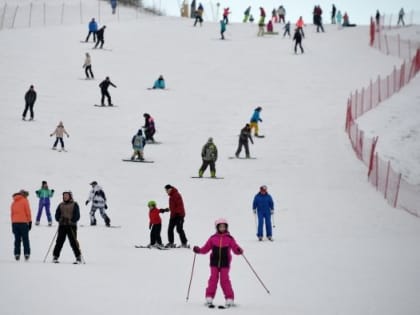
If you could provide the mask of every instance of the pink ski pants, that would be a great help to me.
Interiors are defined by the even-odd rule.
[[[214,298],[216,293],[218,281],[220,276],[220,284],[225,297],[225,299],[234,299],[234,293],[229,276],[230,268],[224,268],[210,267],[210,277],[208,281],[208,285],[206,289],[206,297]]]

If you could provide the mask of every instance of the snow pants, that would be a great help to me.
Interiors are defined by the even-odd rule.
[[[176,230],[179,235],[182,244],[187,244],[187,239],[185,233],[183,229],[184,218],[182,217],[177,216],[175,217],[170,218],[168,228],[168,242],[172,244],[174,243],[174,230],[176,226]]]
[[[61,250],[67,237],[69,240],[72,249],[76,258],[80,257],[81,254],[78,241],[77,240],[77,226],[73,225],[60,225],[58,228],[58,234],[56,242],[56,244],[53,250],[53,254],[54,258],[58,258],[60,255]]]
[[[206,170],[209,165],[210,167],[211,176],[214,177],[216,173],[215,162],[216,161],[211,161],[203,160],[202,165],[199,170],[199,176],[202,176],[205,171]]]
[[[104,100],[105,102],[105,96],[107,99],[109,107],[110,105],[111,107],[112,103],[111,97],[108,91],[109,90],[101,90],[101,105],[103,106],[105,105]]]
[[[164,245],[162,244],[161,235],[161,229],[162,225],[160,224],[153,224],[150,233],[150,245],[157,245],[155,244]]]
[[[234,300],[234,293],[229,276],[230,267],[219,268],[217,267],[210,267],[210,277],[208,281],[208,285],[205,293],[207,298],[214,298],[216,293],[218,281],[220,277],[220,283],[225,299],[230,299]]]
[[[33,112],[34,103],[27,103],[26,102],[25,107],[23,114],[22,113],[23,118],[27,118],[26,117],[28,110],[30,111],[30,116],[32,120],[34,117],[34,110]]]
[[[259,129],[258,122],[250,122],[250,126],[251,132],[254,128],[255,129],[254,134],[256,136],[258,136]]]
[[[95,214],[96,210],[99,210],[101,216],[104,220],[107,226],[108,225],[110,224],[110,220],[105,211],[105,208],[103,207],[99,207],[92,205],[90,212],[90,224],[92,225],[96,225],[96,221]]]
[[[14,235],[14,255],[16,256],[20,256],[21,252],[21,243],[23,243],[24,255],[26,256],[30,255],[30,251],[29,232],[29,228],[28,223],[12,223],[12,231]]]
[[[53,145],[53,148],[56,148],[58,144],[58,142],[60,142],[62,150],[63,148],[64,150],[64,142],[62,137],[57,137]]]
[[[36,222],[39,222],[41,218],[43,208],[45,208],[45,210],[48,222],[51,223],[52,221],[52,219],[50,211],[50,199],[48,198],[40,198],[39,203],[38,210],[36,218]]]
[[[85,67],[85,72],[86,78],[94,78],[94,76],[92,71],[92,67],[93,66],[89,65]],[[89,75],[90,73],[90,77]]]
[[[249,147],[248,140],[244,141],[239,140],[238,147],[236,153],[234,154],[238,157],[242,149],[243,146],[245,149],[246,156],[247,158],[250,157]]]
[[[257,233],[257,237],[263,237],[263,229],[265,223],[266,235],[268,237],[272,237],[272,231],[271,214],[270,210],[265,210],[267,211],[257,211],[258,221]]]

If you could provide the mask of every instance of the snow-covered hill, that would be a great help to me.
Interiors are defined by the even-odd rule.
[[[197,256],[189,303],[185,301],[194,253],[187,250],[160,251],[135,249],[132,245],[148,243],[148,200],[155,199],[160,207],[167,207],[167,196],[163,188],[168,183],[177,187],[183,196],[187,212],[185,229],[191,245],[201,245],[214,230],[213,221],[220,216],[230,221],[230,229],[251,263],[271,292],[268,296],[242,257],[234,257],[231,275],[238,306],[228,311],[237,314],[417,314],[419,309],[420,221],[402,211],[390,208],[366,181],[365,167],[355,158],[343,129],[346,100],[350,92],[379,74],[386,75],[402,61],[368,48],[368,28],[343,29],[328,27],[325,34],[318,34],[312,26],[306,27],[305,55],[294,55],[291,40],[277,36],[257,38],[254,25],[229,25],[225,41],[219,40],[219,25],[208,23],[193,29],[190,20],[156,17],[145,17],[121,23],[107,23],[105,46],[113,51],[90,50],[91,45],[79,43],[86,35],[86,25],[72,25],[0,31],[0,71],[2,113],[0,117],[0,197],[0,268],[1,314],[178,314],[210,313],[202,306],[208,274],[208,257]],[[88,209],[84,204],[93,179],[104,187],[109,200],[109,216],[121,229],[80,227],[78,234],[86,265],[72,266],[72,252],[66,242],[60,264],[42,263],[57,227],[33,227],[30,235],[32,251],[30,262],[14,262],[12,254],[13,242],[9,214],[12,193],[22,188],[29,189],[33,216],[38,208],[34,193],[43,179],[58,193],[52,201],[54,210],[60,200],[62,190],[71,189],[82,210],[81,223],[88,224]],[[261,184],[266,184],[276,203],[274,242],[257,242],[251,205],[252,199]],[[155,164],[124,163],[120,160],[131,155],[131,137],[143,123],[144,111],[155,117],[158,131],[156,138],[163,144],[146,146],[144,155]],[[257,160],[229,160],[236,148],[238,133],[257,106],[263,107],[261,131],[267,137],[256,140],[250,151]],[[201,147],[211,135],[220,150],[216,173],[226,179],[216,181],[190,179],[199,170]],[[98,85],[108,75],[117,86],[111,93],[117,108],[95,108],[100,96]],[[23,96],[31,83],[38,92],[34,122],[22,122]],[[61,119],[71,137],[65,139],[68,153],[51,151],[53,140],[49,135]],[[91,53],[96,81],[85,81],[82,66],[85,52]],[[160,73],[167,79],[168,91],[147,91]],[[165,242],[168,217],[164,214],[163,238]],[[219,290],[217,302],[224,302]]]

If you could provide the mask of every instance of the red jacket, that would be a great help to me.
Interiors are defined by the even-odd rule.
[[[171,218],[176,217],[185,217],[185,211],[182,197],[178,191],[175,187],[172,187],[170,192],[169,195],[169,202],[170,216]]]
[[[27,198],[20,194],[14,194],[13,197],[13,202],[11,206],[11,219],[12,223],[28,223],[32,221],[31,216],[31,212],[29,203],[27,199]]]
[[[155,207],[149,211],[149,223],[150,225],[161,224],[160,211],[158,208]]]

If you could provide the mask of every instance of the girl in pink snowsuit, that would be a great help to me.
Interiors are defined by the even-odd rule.
[[[228,231],[228,222],[224,219],[218,219],[215,223],[217,232],[209,238],[203,247],[194,246],[193,251],[198,254],[205,254],[211,251],[210,258],[210,275],[205,293],[206,297],[206,301],[208,305],[212,305],[216,292],[219,279],[220,277],[220,284],[226,300],[226,306],[228,307],[233,305],[234,297],[234,293],[229,276],[231,258],[232,260],[231,251],[232,251],[237,255],[243,254],[243,250],[242,250]]]

